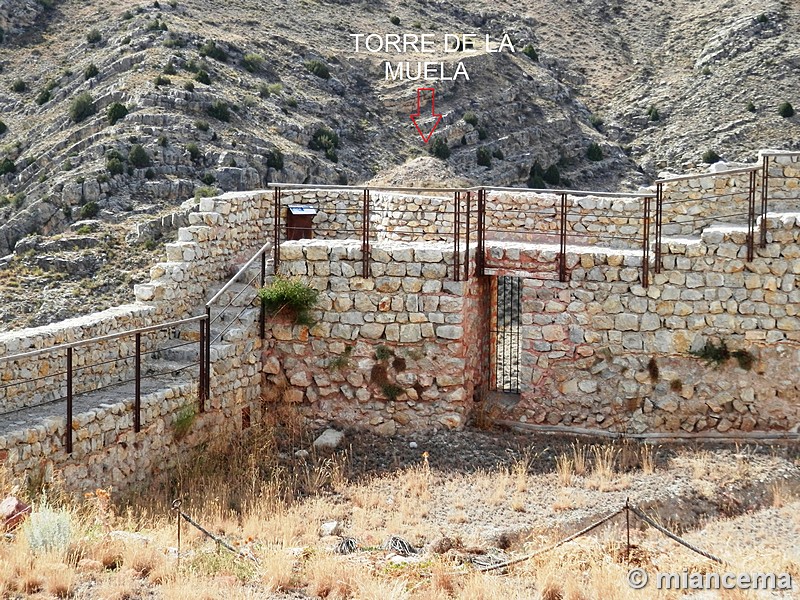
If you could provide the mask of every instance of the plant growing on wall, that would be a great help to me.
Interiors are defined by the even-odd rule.
[[[316,304],[319,292],[297,279],[277,276],[272,283],[259,289],[258,296],[264,309],[274,315],[284,311],[290,312],[293,316],[294,323],[307,325],[313,322],[310,316],[309,312]]]
[[[715,368],[725,363],[731,358],[735,358],[740,368],[749,371],[752,367],[755,360],[754,356],[747,350],[741,350],[730,351],[724,339],[718,346],[712,341],[707,341],[701,349],[694,351],[690,351],[690,354],[706,360],[707,364],[714,364]]]

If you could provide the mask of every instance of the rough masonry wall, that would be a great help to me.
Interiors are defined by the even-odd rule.
[[[744,260],[744,233],[710,229],[703,234],[701,242],[669,245],[663,272],[654,276],[650,288],[641,287],[635,267],[624,256],[584,255],[572,263],[570,282],[531,278],[523,280],[522,394],[519,403],[501,417],[539,424],[568,425],[627,432],[662,431],[797,430],[800,422],[800,291],[800,213],[767,219],[767,245],[750,264]],[[733,357],[718,368],[688,353],[702,348],[708,340],[751,354],[754,364],[746,371]],[[518,269],[520,249],[505,248],[503,258],[495,258],[495,264],[505,263],[509,272]],[[526,267],[535,272],[531,260]]]
[[[265,385],[282,391],[273,398],[296,404],[305,417],[315,424],[334,423],[341,425],[372,428],[383,435],[400,430],[421,430],[464,427],[471,407],[478,366],[467,350],[478,346],[480,332],[474,323],[467,323],[466,315],[472,315],[481,283],[472,277],[469,283],[453,281],[453,251],[448,244],[385,242],[372,245],[371,278],[361,278],[361,251],[359,242],[315,241],[284,243],[281,249],[283,274],[302,277],[321,293],[313,327],[294,325],[283,315],[271,320],[264,352]]]

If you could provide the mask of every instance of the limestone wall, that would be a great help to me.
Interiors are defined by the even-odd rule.
[[[359,242],[319,241],[285,243],[282,248],[282,271],[289,276],[302,276],[321,293],[313,327],[293,325],[282,316],[271,322],[265,352],[266,388],[288,386],[286,391],[274,398],[296,403],[309,421],[372,428],[387,435],[399,430],[419,430],[463,427],[470,409],[479,366],[468,349],[477,347],[479,333],[474,323],[466,322],[481,283],[473,278],[470,283],[452,282],[453,252],[449,244],[389,242],[376,243],[372,249],[371,278],[361,278],[361,254]]]
[[[626,431],[673,431],[786,430],[800,427],[800,290],[800,213],[767,220],[768,244],[751,264],[743,260],[741,233],[714,230],[705,232],[701,243],[671,245],[665,260],[667,267],[648,288],[643,288],[624,259],[594,255],[592,268],[576,267],[566,284],[546,278],[522,280],[522,398],[504,417],[540,424],[558,424]],[[751,355],[754,363],[744,370],[733,357],[716,369],[688,353],[702,348],[708,340]],[[517,252],[504,255],[512,272],[518,268]]]

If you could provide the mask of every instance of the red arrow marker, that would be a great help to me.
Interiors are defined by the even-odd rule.
[[[435,92],[434,88],[417,88],[417,112],[409,116],[410,117],[416,128],[424,143],[428,143],[442,118],[442,115],[435,113],[435,106],[434,102],[435,98]],[[421,116],[422,91],[430,91],[431,95],[431,116],[436,118],[436,119],[429,133],[426,135],[418,123],[416,119]]]

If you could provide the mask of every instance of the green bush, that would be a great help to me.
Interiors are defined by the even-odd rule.
[[[330,72],[328,67],[323,61],[316,60],[305,61],[304,65],[307,70],[318,77],[325,79],[330,79]]]
[[[214,100],[211,105],[207,110],[208,114],[213,117],[221,121],[228,122],[230,121],[230,114],[229,105],[225,102],[218,100]]]
[[[477,127],[479,121],[477,117],[473,111],[469,111],[464,114],[463,119],[465,122],[473,126],[473,127]]]
[[[149,167],[152,163],[150,156],[144,148],[140,144],[136,144],[131,149],[128,156],[128,160],[134,167],[139,168]]]
[[[523,48],[522,52],[532,60],[538,63],[539,57],[538,59],[538,54],[535,49],[531,44],[528,44]]]
[[[27,89],[27,85],[25,81],[21,79],[16,79],[11,86],[11,90],[16,93],[24,93]]]
[[[110,124],[113,125],[118,121],[122,119],[127,116],[128,112],[126,106],[117,102],[115,102],[108,106],[107,113],[107,117]]]
[[[298,280],[277,276],[271,284],[258,290],[258,296],[264,309],[272,314],[276,314],[283,310],[287,310],[293,314],[295,323],[308,322],[308,313],[316,304],[319,295],[318,291],[312,288]]]
[[[209,129],[209,124],[207,121],[201,120],[197,120],[194,124],[196,128],[200,131],[207,132]]]
[[[756,108],[753,102],[749,100],[745,108],[748,112],[754,113],[756,112]]]
[[[339,137],[334,131],[326,127],[320,127],[314,134],[309,143],[309,147],[313,150],[324,150],[326,157],[335,162],[339,161],[336,153],[335,149],[339,147]]]
[[[447,160],[450,156],[450,149],[445,140],[441,137],[435,137],[432,141],[429,147],[429,153],[433,156],[442,160]]]
[[[201,155],[201,153],[196,143],[190,143],[186,145],[186,149],[189,153],[192,160],[194,161],[198,159]]]
[[[559,170],[556,165],[552,165],[547,168],[541,176],[544,181],[548,184],[553,185],[558,185],[561,181],[560,174]]]
[[[194,84],[192,81],[188,81],[184,83],[183,88],[185,90],[189,92],[193,92],[195,88]]]
[[[712,149],[709,149],[704,152],[702,156],[702,160],[704,163],[711,164],[715,163],[721,160],[721,158],[716,151]]]
[[[242,67],[249,72],[254,73],[260,71],[263,67],[265,62],[264,58],[260,55],[256,53],[248,53],[242,58],[241,63]]]
[[[596,115],[592,114],[589,119],[590,123],[596,130],[600,131],[602,128],[603,124],[603,120],[600,116]]]
[[[51,98],[51,93],[49,89],[44,89],[40,91],[35,100],[36,104],[40,106],[48,102]]]
[[[200,178],[203,183],[209,186],[213,184],[216,180],[215,176],[211,173],[207,172]]]
[[[190,405],[187,405],[180,410],[176,415],[174,425],[174,438],[177,440],[181,439],[186,436],[194,423],[197,415],[194,406]]]
[[[6,175],[9,173],[17,173],[17,165],[14,164],[14,161],[7,157],[0,161],[0,175]]]
[[[491,167],[491,153],[488,148],[484,147],[479,147],[476,151],[476,159],[479,166]]]
[[[221,48],[217,46],[215,41],[209,40],[200,48],[199,52],[201,56],[208,57],[223,63],[227,62],[228,56],[226,52]]]
[[[492,155],[495,158],[499,160],[504,160],[504,154],[501,149],[497,148],[498,149],[493,150]]]
[[[207,85],[210,85],[211,81],[210,77],[207,71],[200,69],[195,76],[195,80],[200,83]]]
[[[160,74],[155,77],[154,82],[154,86],[159,87],[163,85],[170,85],[172,81],[168,78]]]
[[[92,63],[85,69],[83,74],[85,80],[87,80],[97,76],[99,72],[98,68]]]
[[[651,121],[655,122],[660,120],[660,116],[657,108],[653,105],[651,105],[646,113],[650,121]]]
[[[603,158],[603,153],[601,147],[597,143],[593,142],[588,146],[586,155],[589,160],[594,161],[601,161]]]
[[[170,59],[164,67],[162,72],[166,75],[176,75],[177,71],[171,59]]]
[[[99,212],[99,205],[94,201],[89,201],[81,207],[80,214],[80,219],[87,219],[95,217]]]
[[[0,121],[0,135],[4,134],[7,130],[8,129],[6,124],[1,120]]]
[[[401,22],[399,17],[395,16],[390,16],[390,19],[389,19],[392,24],[396,26],[399,26]]]
[[[284,166],[284,156],[280,149],[277,148],[267,153],[266,157],[266,161],[267,167],[277,170],[282,170]]]
[[[488,135],[488,134],[487,130],[483,127],[478,127],[477,129],[478,135],[478,139],[482,141],[483,140],[487,139]]]
[[[146,172],[145,173],[145,178],[148,180],[152,180],[156,177],[155,172],[152,168],[147,168]]]
[[[81,92],[73,101],[70,106],[69,113],[70,118],[76,123],[80,122],[93,115],[96,113],[96,108],[92,96],[87,92]]]
[[[782,103],[778,108],[778,113],[781,117],[785,118],[789,118],[795,115],[795,111],[792,105],[788,101]]]
[[[86,39],[89,44],[95,44],[99,43],[102,39],[102,35],[98,29],[94,28],[87,34]]]

